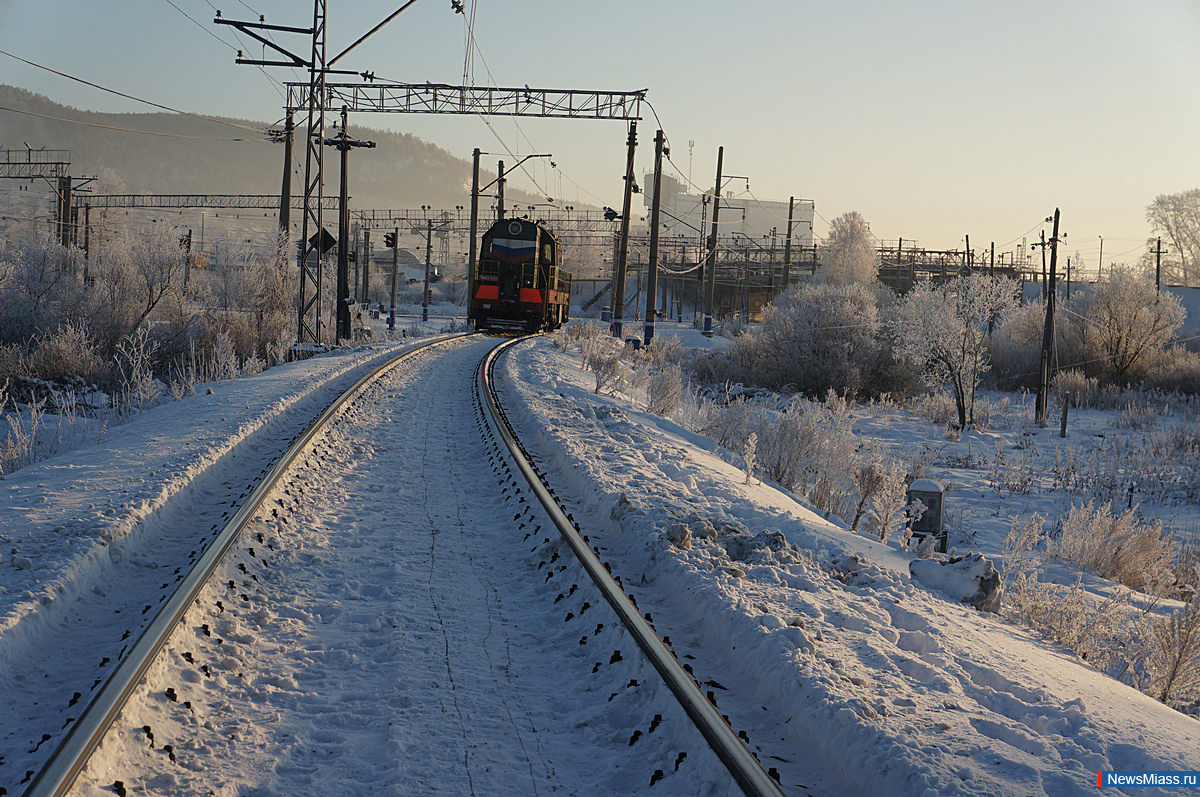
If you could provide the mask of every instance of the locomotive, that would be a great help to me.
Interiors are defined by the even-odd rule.
[[[483,234],[473,282],[474,293],[470,298],[469,318],[473,320],[477,329],[534,332],[557,328],[568,319],[571,290],[571,275],[560,268],[561,245],[554,233],[540,223],[518,218],[499,219]]]

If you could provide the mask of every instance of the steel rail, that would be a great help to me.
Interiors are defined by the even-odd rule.
[[[220,563],[290,467],[331,419],[361,394],[370,383],[418,352],[464,336],[457,335],[428,342],[401,352],[374,368],[333,401],[292,444],[265,474],[246,500],[199,558],[173,595],[167,600],[107,681],[102,686],[23,794],[27,797],[60,797],[66,794],[187,611]]]
[[[583,538],[579,529],[558,504],[523,450],[495,394],[493,372],[499,355],[524,338],[518,338],[502,344],[489,352],[481,364],[478,376],[479,384],[493,421],[516,464],[561,534],[603,595],[688,715],[746,795],[753,797],[782,797],[782,790],[754,755],[743,743],[667,646],[606,569],[600,559]]]

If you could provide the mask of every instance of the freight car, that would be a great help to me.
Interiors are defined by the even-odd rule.
[[[474,278],[469,314],[477,329],[532,332],[557,328],[568,319],[571,290],[571,275],[560,268],[561,248],[557,235],[541,224],[524,218],[499,219],[483,234]]]

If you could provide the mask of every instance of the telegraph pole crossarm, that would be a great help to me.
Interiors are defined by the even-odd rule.
[[[221,17],[221,12],[217,11],[214,24],[231,26],[288,58],[288,61],[272,61],[248,59],[244,58],[240,49],[234,63],[249,65],[298,67],[312,68],[312,63],[278,45],[254,31],[261,30],[295,33],[311,36],[315,31],[311,28],[302,28],[264,24],[261,17],[258,23],[228,20]]]

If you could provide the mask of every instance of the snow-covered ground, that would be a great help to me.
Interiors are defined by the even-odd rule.
[[[509,484],[483,486],[503,468],[480,438],[462,379],[446,380],[490,342],[476,339],[433,373],[404,368],[371,394],[313,451],[253,540],[246,540],[185,622],[86,776],[80,793],[111,793],[118,779],[133,793],[298,794],[416,793],[725,794],[733,787],[588,586],[562,546]],[[908,578],[909,554],[830,524],[771,484],[748,483],[736,457],[624,397],[597,396],[578,359],[540,340],[524,343],[499,371],[511,417],[604,559],[789,794],[1075,794],[1095,789],[1097,770],[1200,770],[1200,724],[1096,672],[1053,644]],[[157,565],[182,551],[183,537],[203,536],[297,426],[395,345],[378,345],[311,358],[156,408],[96,441],[0,480],[0,787],[13,794],[54,743],[75,702],[120,651],[123,631],[137,628],[147,593],[167,588],[174,575]],[[996,554],[999,530],[1027,497],[967,492],[967,472],[947,474],[960,517],[969,503],[978,547]],[[857,430],[917,448],[930,432],[911,418],[864,412]]]

